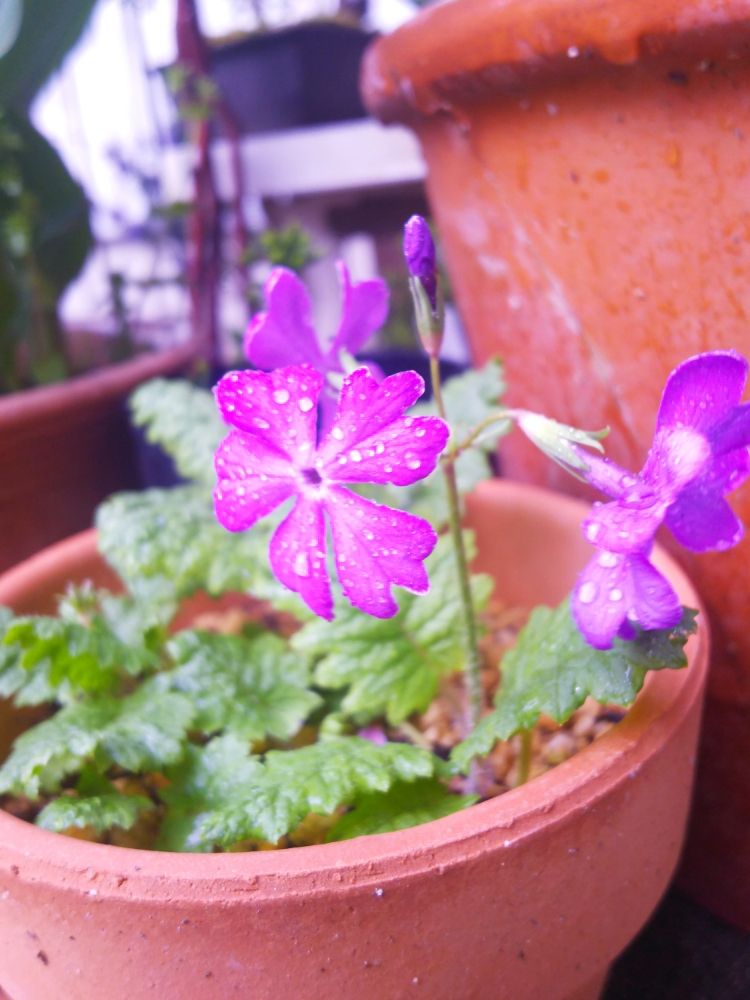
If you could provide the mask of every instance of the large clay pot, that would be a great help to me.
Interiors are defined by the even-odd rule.
[[[137,487],[139,483],[125,403],[128,395],[142,382],[150,378],[184,373],[195,356],[195,346],[190,344],[173,349],[152,353],[56,384],[15,393],[0,400],[0,570],[12,566],[44,546],[90,526],[96,506],[113,491]]]
[[[641,3],[630,0],[460,0],[430,9],[370,49],[362,82],[367,105],[382,119],[410,124],[419,135],[428,166],[428,189],[454,288],[477,361],[501,353],[507,364],[509,401],[591,430],[609,424],[608,453],[631,470],[640,468],[653,433],[654,417],[665,378],[675,364],[702,350],[733,347],[750,355],[750,223],[746,179],[750,170],[750,1],[656,0]],[[707,906],[750,929],[750,750],[750,542],[728,552],[696,558],[679,554],[707,603],[716,635],[693,824],[683,881]],[[502,453],[506,474],[571,491],[580,489],[567,475],[511,435]],[[735,501],[739,513],[750,519],[750,488]]]
[[[233,996],[264,1000],[392,999],[422,995],[437,1000],[595,1000],[608,966],[651,913],[672,875],[681,845],[690,795],[708,646],[704,623],[688,646],[689,668],[653,674],[627,718],[578,755],[525,786],[460,813],[417,828],[339,843],[274,852],[180,855],[94,845],[38,829],[5,814],[0,815],[0,982],[14,1000],[89,999],[140,1000],[160,995],[173,1000],[221,1000]],[[470,519],[478,534],[480,567],[497,575],[500,593],[513,604],[560,600],[588,553],[577,528],[584,509],[579,503],[534,488],[495,481],[480,488],[470,506]],[[24,611],[48,607],[67,579],[103,574],[90,532],[48,550],[0,579],[0,599]],[[688,605],[698,606],[696,593],[672,560],[660,553],[658,559]]]

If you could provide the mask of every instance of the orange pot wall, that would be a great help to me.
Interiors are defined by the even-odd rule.
[[[158,995],[171,1000],[227,1000],[398,1000],[596,1000],[607,966],[647,919],[670,879],[679,853],[688,806],[708,648],[706,629],[689,644],[689,669],[656,673],[625,720],[584,751],[547,774],[499,798],[422,827],[335,844],[276,852],[200,855],[161,854],[91,844],[43,831],[0,812],[0,982],[14,1000],[146,1000]],[[506,581],[500,590],[510,602],[560,599],[589,553],[577,527],[584,510],[578,503],[521,485],[493,482],[478,492],[469,511],[479,539],[480,566]],[[45,607],[63,579],[101,573],[90,532],[45,553],[0,579],[0,600],[22,608]],[[686,604],[699,599],[674,562],[658,557]]]
[[[707,2],[675,0],[576,2],[572,0],[461,0],[428,11],[370,49],[362,84],[371,111],[388,121],[404,121],[418,132],[428,165],[428,189],[455,291],[477,362],[499,353],[506,359],[510,401],[585,428],[612,427],[607,453],[630,469],[639,469],[653,434],[655,414],[666,375],[677,363],[702,350],[733,347],[750,356],[750,1]],[[685,877],[706,904],[750,928],[750,718],[750,540],[730,552],[698,557],[676,550],[708,604],[717,639],[709,690],[706,747],[699,769],[696,815]],[[576,482],[513,435],[503,449],[506,474],[575,492]],[[738,492],[734,507],[750,524],[750,487]]]

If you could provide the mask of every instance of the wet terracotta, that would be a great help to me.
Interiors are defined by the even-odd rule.
[[[115,490],[138,488],[139,484],[125,402],[137,385],[150,378],[184,373],[195,356],[195,347],[190,344],[168,350],[151,353],[54,385],[31,389],[0,398],[0,566],[0,570],[10,567],[44,546],[90,526],[96,505]]]
[[[750,168],[750,2],[746,0],[600,0],[460,0],[427,10],[369,50],[362,86],[369,109],[385,121],[409,123],[419,135],[428,165],[428,193],[440,231],[453,285],[477,362],[499,353],[507,362],[509,401],[586,428],[612,427],[608,452],[626,467],[639,469],[651,439],[654,417],[666,375],[680,361],[703,350],[733,347],[750,356],[750,219],[745,185]],[[675,550],[706,600],[716,638],[693,824],[683,882],[705,904],[750,930],[750,769],[743,765],[750,755],[750,541],[727,553],[697,557]],[[559,469],[512,435],[503,448],[507,474],[574,493],[579,487]],[[739,493],[734,506],[750,521],[750,489]]]
[[[524,787],[451,817],[405,831],[276,853],[196,855],[163,854],[93,845],[37,829],[7,815],[0,815],[0,982],[14,1000],[168,997],[172,1000],[222,1000],[234,996],[259,1000],[385,1000],[422,996],[438,1000],[595,1000],[608,965],[648,917],[671,877],[679,853],[688,806],[708,650],[706,628],[689,644],[690,668],[655,674],[624,721],[579,755]],[[494,482],[477,491],[469,515],[478,535],[481,568],[503,576],[502,592],[511,603],[559,600],[588,554],[577,527],[584,509],[577,502],[522,485]],[[46,552],[0,579],[0,600],[22,609],[45,608],[67,579],[102,573],[90,532]],[[687,604],[699,603],[685,576],[666,555],[658,558]]]

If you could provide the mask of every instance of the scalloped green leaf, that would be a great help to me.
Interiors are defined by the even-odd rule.
[[[475,795],[460,795],[453,793],[440,781],[433,779],[422,779],[408,783],[398,782],[385,792],[372,792],[357,797],[352,808],[330,829],[327,841],[338,841],[413,827],[457,812],[477,802],[479,797]]]
[[[356,737],[338,737],[293,751],[271,751],[262,759],[248,756],[246,745],[232,733],[215,739],[203,748],[192,747],[184,763],[169,773],[171,784],[163,796],[171,808],[171,815],[164,826],[159,846],[171,849],[206,851],[251,839],[275,842],[295,829],[309,813],[331,814],[339,807],[349,804],[363,791],[386,791],[395,781],[407,782],[433,776],[440,762],[433,754],[407,744],[377,745]]]
[[[202,487],[190,485],[171,489],[154,489],[136,493],[121,493],[107,500],[97,511],[98,542],[100,551],[117,572],[141,607],[149,609],[154,621],[169,621],[181,599],[201,589],[216,596],[228,590],[247,591],[260,598],[272,600],[275,606],[287,608],[303,620],[310,615],[296,595],[284,589],[271,572],[268,559],[268,542],[283,511],[265,519],[248,531],[234,534],[227,531],[216,521],[210,496]]]
[[[696,627],[696,611],[685,609],[682,620],[675,628],[642,632],[632,642],[616,638],[611,650],[597,650],[587,643],[575,625],[567,599],[556,608],[538,607],[533,611],[514,648],[506,653],[501,664],[502,679],[493,711],[484,717],[469,737],[453,750],[452,761],[464,772],[474,757],[489,752],[495,741],[507,739],[518,731],[532,728],[542,713],[563,724],[589,695],[602,704],[615,704],[626,707],[633,703],[649,670],[684,668],[688,662],[683,648]]]
[[[130,397],[129,404],[134,423],[145,428],[147,440],[162,447],[172,458],[180,475],[186,479],[212,486],[215,480],[213,456],[220,442],[227,433],[227,429],[220,417],[211,391],[196,386],[185,380],[154,379],[140,386]]]
[[[311,712],[323,702],[320,696],[309,690],[310,669],[303,659],[289,650],[288,643],[272,633],[246,637],[185,630],[179,633],[168,643],[168,650],[176,665],[175,669],[160,677],[160,683],[189,697],[195,708],[194,726],[209,735],[219,731],[232,732],[246,740],[259,741],[268,736],[286,741],[296,734]]]
[[[14,743],[11,753],[0,769],[0,791],[36,798],[40,793],[57,791],[65,778],[95,761],[99,770],[114,764],[134,772],[156,771],[178,760],[185,752],[188,730],[194,711],[189,699],[179,693],[158,691],[153,682],[147,681],[134,693],[120,699],[106,696],[66,706],[50,718],[25,731]]]
[[[431,589],[425,596],[399,592],[399,613],[391,619],[377,619],[364,615],[343,602],[337,605],[335,619],[330,623],[313,620],[292,637],[292,647],[316,662],[315,679],[322,688],[346,689],[340,708],[361,723],[385,714],[391,724],[397,725],[414,712],[423,711],[435,697],[441,677],[461,669],[464,657],[461,609],[452,548],[448,539],[442,538],[426,563]],[[484,607],[492,589],[492,581],[488,576],[476,575],[471,578],[476,611]]]
[[[35,823],[42,828],[56,832],[64,831],[73,828],[90,828],[101,834],[114,827],[129,829],[136,823],[143,813],[154,809],[154,804],[147,796],[135,795],[127,795],[113,790],[112,792],[85,797],[63,795],[46,805],[36,817]]]

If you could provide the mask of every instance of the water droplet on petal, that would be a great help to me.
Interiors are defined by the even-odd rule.
[[[273,392],[272,397],[275,402],[282,405],[289,401],[290,396],[289,392],[285,389],[279,389]]]
[[[375,446],[375,454],[378,455],[383,454],[385,447],[382,442],[378,442]]]
[[[314,404],[312,400],[308,397],[303,397],[299,399],[298,404],[299,409],[304,413],[308,412],[313,409]]]
[[[597,597],[599,588],[593,581],[585,581],[578,591],[578,598],[582,604],[591,604],[595,599]]]
[[[585,535],[588,540],[592,542],[596,539],[599,534],[602,526],[596,522],[591,522],[585,526]]]
[[[305,577],[309,576],[309,563],[307,554],[305,552],[299,551],[295,558],[293,566],[293,570],[295,574],[301,577]]]
[[[357,450],[352,450],[350,453],[350,457],[353,462],[357,463],[362,461],[362,457],[361,453]]]
[[[623,592],[618,588],[613,588],[609,593],[609,599],[614,602],[620,602],[623,598]]]
[[[337,440],[342,440],[344,436],[344,431],[339,427],[337,426],[333,428],[331,433],[333,438]]]
[[[615,553],[607,551],[603,551],[599,557],[598,561],[600,566],[604,568],[613,568],[618,565],[620,559]]]
[[[263,418],[257,416],[253,418],[253,424],[260,429],[264,430],[270,428],[270,423]]]
[[[412,470],[416,470],[419,469],[422,463],[419,459],[413,458],[407,462],[407,467]]]
[[[425,428],[421,427],[418,427],[415,432],[415,436],[421,438],[425,436],[426,432]]]

